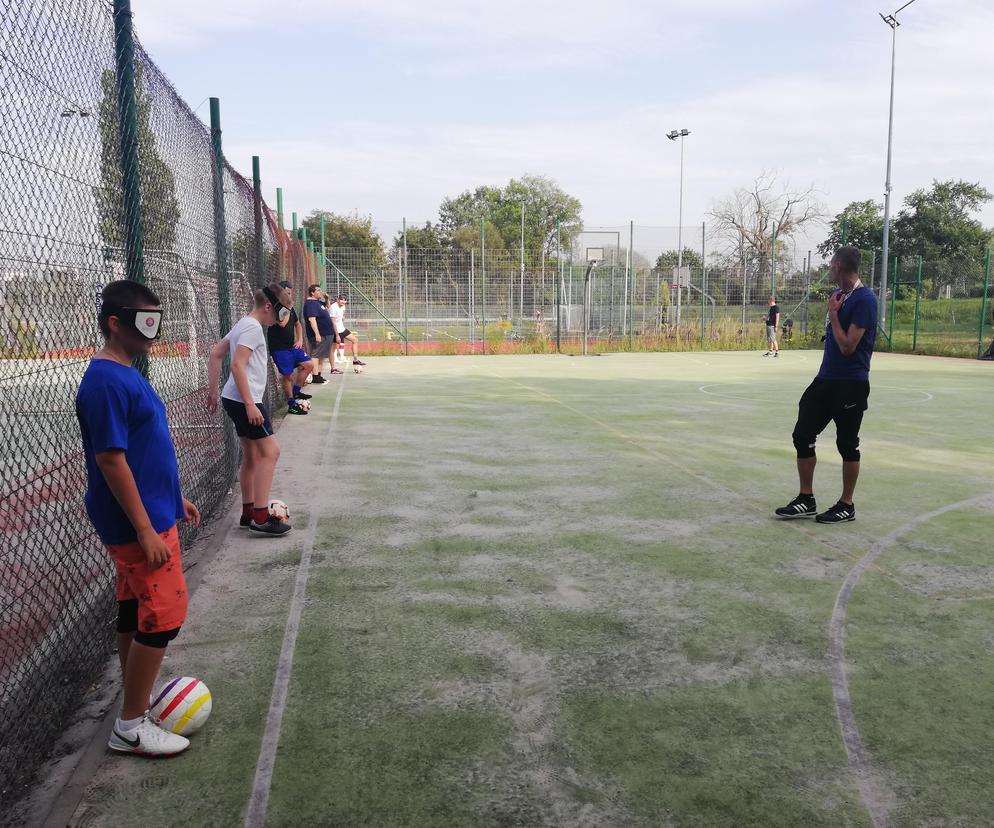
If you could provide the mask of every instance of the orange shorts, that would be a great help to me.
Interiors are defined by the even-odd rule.
[[[117,575],[117,601],[138,600],[138,630],[149,633],[164,632],[179,628],[185,619],[188,605],[187,587],[182,569],[182,561],[177,526],[159,534],[170,550],[170,560],[158,569],[149,569],[144,552],[138,542],[105,546],[115,564]]]

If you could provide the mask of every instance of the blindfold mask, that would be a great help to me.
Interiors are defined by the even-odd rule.
[[[275,315],[280,323],[286,322],[290,315],[290,309],[280,303],[276,296],[268,287],[264,287],[263,291],[267,298],[273,306]]]
[[[119,306],[112,303],[104,302],[101,308],[101,314],[105,319],[115,315],[122,324],[134,329],[144,338],[148,340],[155,340],[161,338],[161,324],[163,313],[162,309],[142,309]]]

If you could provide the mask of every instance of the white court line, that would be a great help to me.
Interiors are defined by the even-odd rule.
[[[874,543],[869,550],[849,571],[837,595],[829,625],[829,657],[833,700],[850,771],[854,776],[863,803],[870,815],[874,828],[884,828],[890,824],[889,794],[882,789],[877,775],[867,759],[865,748],[857,725],[848,683],[848,671],[845,658],[845,629],[850,598],[860,577],[890,548],[902,537],[923,524],[952,511],[991,504],[994,500],[994,493],[987,493],[976,497],[953,503],[914,518]]]
[[[283,715],[285,710],[296,642],[299,630],[311,560],[316,534],[319,510],[311,509],[306,531],[304,547],[299,564],[279,658],[252,790],[244,823],[246,828],[261,828],[265,824],[272,778],[279,741]],[[344,378],[339,387],[326,437],[321,443],[320,461],[323,466],[337,419],[345,386]]]
[[[876,403],[874,407],[893,407],[924,404],[933,400],[935,396],[925,390],[874,384],[871,388],[903,391],[924,395],[919,399],[890,402]],[[714,388],[727,387],[741,387],[741,385],[733,383],[713,383],[700,386],[697,390],[705,395],[749,403],[767,402],[767,398],[757,398],[731,394],[727,394],[709,390]]]

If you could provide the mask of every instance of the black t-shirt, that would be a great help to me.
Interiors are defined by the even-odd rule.
[[[769,308],[769,313],[766,322],[767,326],[776,326],[777,322],[777,316],[780,312],[780,307],[776,304],[775,304]]]
[[[295,329],[298,319],[295,310],[291,309],[290,314],[290,318],[285,326],[273,325],[268,328],[268,347],[270,352],[286,350],[290,350],[294,347],[295,335]]]

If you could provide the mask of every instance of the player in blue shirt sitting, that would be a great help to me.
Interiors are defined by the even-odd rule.
[[[832,281],[839,287],[829,297],[824,352],[820,372],[800,398],[798,418],[792,436],[796,451],[800,488],[798,496],[775,512],[777,517],[787,519],[815,516],[818,523],[838,523],[855,520],[853,496],[860,469],[859,432],[864,412],[868,407],[870,365],[877,328],[877,297],[859,279],[861,252],[853,246],[843,246],[837,250],[830,263]],[[836,445],[843,459],[843,483],[841,497],[833,507],[819,514],[813,492],[813,480],[816,463],[815,445],[817,436],[833,420],[837,429]]]
[[[76,412],[80,426],[88,480],[85,504],[89,518],[116,567],[117,641],[124,686],[122,709],[108,744],[116,752],[152,756],[173,755],[188,748],[188,739],[159,728],[147,715],[151,692],[169,641],[175,637],[187,614],[187,597],[176,521],[201,521],[198,509],[181,495],[177,458],[167,422],[166,408],[146,378],[132,366],[137,358],[148,353],[160,335],[162,314],[160,299],[143,284],[118,280],[103,288],[99,324],[106,343],[89,362],[76,396]]]

